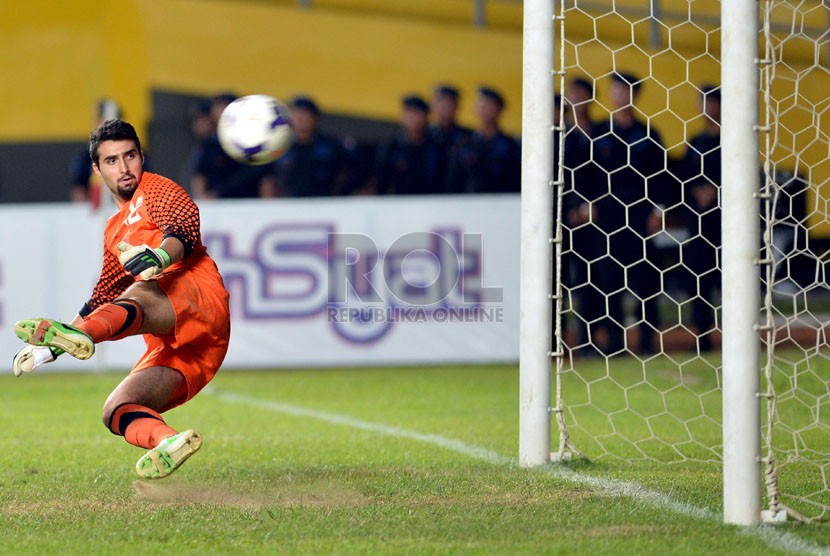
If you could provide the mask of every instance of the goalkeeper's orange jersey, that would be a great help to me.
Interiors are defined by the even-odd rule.
[[[182,242],[185,248],[185,257],[166,270],[170,271],[197,263],[206,255],[200,234],[200,220],[198,208],[191,198],[178,184],[160,175],[144,172],[132,199],[121,207],[119,211],[108,219],[104,234],[104,254],[102,270],[92,295],[85,308],[87,314],[101,305],[112,301],[125,291],[136,279],[124,269],[118,258],[120,253],[116,246],[122,241],[135,245],[145,244],[153,248],[158,247],[166,236],[174,236]]]
[[[165,237],[173,236],[181,241],[185,249],[184,257],[153,278],[172,304],[176,314],[176,322],[173,335],[144,335],[148,350],[134,368],[134,372],[152,366],[166,366],[180,371],[188,381],[188,400],[211,379],[223,361],[229,343],[230,321],[227,291],[215,263],[209,256],[201,240],[199,210],[193,200],[178,184],[160,175],[144,172],[132,199],[108,220],[104,234],[104,253],[102,270],[92,295],[81,311],[82,318],[102,305],[113,301],[138,279],[127,272],[119,260],[118,244],[123,241],[133,245],[145,244],[156,249]]]

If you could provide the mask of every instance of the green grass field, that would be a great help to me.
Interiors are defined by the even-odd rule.
[[[200,429],[205,439],[203,449],[171,478],[155,482],[138,482],[131,467],[143,451],[110,434],[100,422],[100,405],[122,374],[33,374],[18,378],[0,375],[0,554],[129,554],[150,553],[200,554],[594,554],[830,554],[830,532],[824,524],[745,528],[722,525],[720,468],[716,463],[636,464],[602,460],[530,470],[518,468],[518,369],[515,365],[252,372],[224,371],[193,402],[166,415],[172,427]]]

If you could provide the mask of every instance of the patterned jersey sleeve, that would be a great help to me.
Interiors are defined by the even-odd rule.
[[[164,238],[174,237],[184,244],[185,257],[201,244],[200,227],[200,217],[198,207],[186,191],[173,181],[157,175],[152,175],[149,181],[147,191],[147,209],[150,217],[162,232]]]
[[[84,318],[93,311],[99,307],[114,300],[116,298],[135,282],[135,278],[126,271],[114,254],[105,249],[102,268],[100,276],[95,286],[91,297],[83,306],[79,314]]]

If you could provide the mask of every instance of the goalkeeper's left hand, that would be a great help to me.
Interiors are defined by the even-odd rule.
[[[13,372],[17,378],[24,372],[30,372],[41,365],[47,363],[54,361],[57,357],[63,353],[63,350],[46,346],[39,346],[27,345],[16,353],[13,358]]]
[[[119,260],[128,272],[133,275],[145,280],[160,273],[171,264],[171,257],[164,249],[160,248],[153,249],[146,245],[133,246],[122,240],[117,246],[120,252]]]

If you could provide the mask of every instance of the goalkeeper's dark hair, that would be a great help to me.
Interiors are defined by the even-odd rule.
[[[134,142],[139,152],[142,152],[141,144],[136,131],[134,127],[129,123],[119,119],[112,119],[104,122],[97,127],[90,135],[89,150],[90,157],[93,164],[98,165],[99,151],[98,153],[100,143],[104,141],[113,141],[130,140]]]

